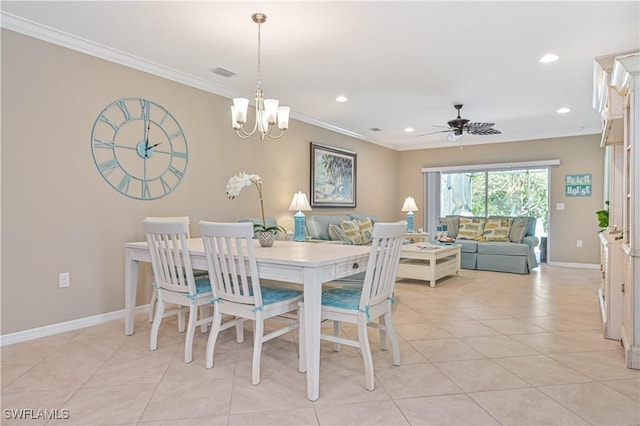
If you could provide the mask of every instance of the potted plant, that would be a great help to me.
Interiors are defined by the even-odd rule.
[[[276,234],[280,231],[286,234],[286,230],[280,226],[273,226],[267,227],[264,210],[262,183],[260,176],[253,174],[248,174],[243,172],[236,175],[232,176],[227,183],[227,188],[226,192],[230,199],[237,197],[243,188],[252,184],[256,186],[259,196],[261,211],[262,224],[254,224],[254,231],[258,233],[258,238],[261,246],[266,247],[271,247],[274,243]]]
[[[596,211],[596,213],[598,220],[598,224],[602,229],[597,232],[602,232],[606,230],[608,228],[609,224],[609,206],[610,202],[607,200],[606,202],[605,200],[606,209],[601,209],[603,210]]]

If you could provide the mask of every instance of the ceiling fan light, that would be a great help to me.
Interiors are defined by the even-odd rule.
[[[448,140],[454,142],[452,141],[457,141],[461,136],[460,134],[452,133],[450,133],[447,137]]]

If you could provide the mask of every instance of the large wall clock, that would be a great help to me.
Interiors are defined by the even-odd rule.
[[[96,119],[92,131],[91,139],[93,158],[97,168],[108,184],[122,194],[135,199],[149,200],[161,198],[174,191],[185,175],[188,163],[188,146],[183,130],[172,114],[159,104],[143,98],[123,98],[106,106]]]

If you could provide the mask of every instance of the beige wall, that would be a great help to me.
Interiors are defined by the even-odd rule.
[[[483,145],[467,145],[461,150],[458,144],[454,147],[424,150],[405,151],[400,153],[399,180],[403,194],[414,196],[421,211],[416,213],[416,226],[422,226],[424,219],[424,187],[421,169],[425,167],[452,166],[560,159],[560,166],[551,166],[551,202],[548,249],[549,261],[554,262],[597,265],[600,261],[599,256],[598,224],[595,213],[602,208],[604,149],[600,148],[600,135],[573,137]],[[593,185],[592,190],[594,195],[587,197],[565,197],[564,184],[565,175],[592,173]],[[565,203],[565,210],[556,210],[556,203]],[[582,240],[583,248],[576,248],[576,240]]]
[[[292,228],[292,212],[286,211],[296,190],[309,191],[310,140],[355,151],[358,155],[358,212],[374,212],[383,220],[399,220],[397,193],[398,152],[293,120],[288,134],[279,140],[239,139],[231,129],[228,120],[230,100],[12,32],[2,30],[2,180],[2,334],[120,310],[124,307],[124,242],[144,240],[141,223],[145,216],[190,215],[193,235],[199,235],[198,220],[234,221],[243,216],[258,216],[260,212],[257,191],[247,187],[236,200],[227,200],[225,186],[229,176],[242,171],[258,174],[264,179],[265,211],[288,229]],[[104,107],[116,99],[139,96],[154,100],[169,110],[181,124],[189,142],[190,157],[186,175],[179,187],[167,197],[152,201],[134,200],[119,194],[106,183],[96,169],[92,158],[90,136],[95,119]],[[58,289],[58,273],[70,271],[71,288]],[[148,303],[148,286],[139,286],[138,304]],[[150,278],[148,268],[140,279],[147,282]],[[316,209],[313,214],[336,210]]]
[[[2,318],[1,335],[123,309],[124,242],[143,240],[141,221],[145,216],[190,215],[193,235],[198,236],[198,220],[236,221],[239,217],[260,215],[257,195],[249,187],[234,201],[226,199],[225,185],[230,176],[241,171],[259,174],[264,179],[265,211],[291,230],[293,213],[286,211],[295,190],[309,191],[309,141],[314,141],[358,152],[358,212],[376,214],[380,220],[397,220],[405,217],[400,208],[405,195],[414,195],[419,206],[423,207],[422,167],[560,158],[563,163],[552,171],[552,203],[565,201],[566,211],[552,213],[553,261],[598,264],[595,211],[602,205],[601,197],[564,199],[562,181],[566,173],[593,173],[595,194],[602,193],[602,153],[597,137],[571,138],[489,146],[397,152],[294,120],[286,136],[277,140],[240,140],[230,128],[228,99],[2,29],[1,50],[2,81],[1,174]],[[170,196],[154,201],[138,201],[122,196],[106,184],[93,163],[90,141],[92,125],[103,107],[122,97],[146,97],[166,107],[178,119],[188,139],[190,154],[188,170],[180,186]],[[58,273],[71,272],[71,288],[58,289]],[[149,285],[139,285],[138,304],[148,303]],[[140,283],[150,283],[150,270],[144,267]],[[344,209],[315,209],[312,214],[329,214]],[[585,247],[575,250],[575,239],[582,239]],[[422,207],[415,220],[422,222]]]

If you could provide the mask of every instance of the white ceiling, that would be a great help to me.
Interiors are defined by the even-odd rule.
[[[455,117],[454,103],[463,103],[462,117],[478,122],[494,122],[501,135],[482,136],[466,135],[456,144],[492,143],[600,133],[600,119],[592,105],[593,59],[598,56],[640,49],[640,2],[585,1],[555,2],[307,1],[272,2],[216,1],[174,2],[163,1],[121,2],[1,1],[3,27],[189,84],[224,96],[253,98],[257,71],[257,25],[249,18],[253,12],[263,12],[269,17],[262,28],[262,81],[266,97],[274,97],[292,108],[292,117],[399,150],[447,146],[446,132],[422,137]],[[557,63],[538,64],[538,57],[551,52],[561,56]],[[210,72],[218,66],[238,74],[226,79]],[[555,112],[559,107],[570,107],[572,113],[561,115]],[[349,97],[346,103],[334,102],[337,94]],[[403,132],[406,127],[416,128],[412,134]]]

